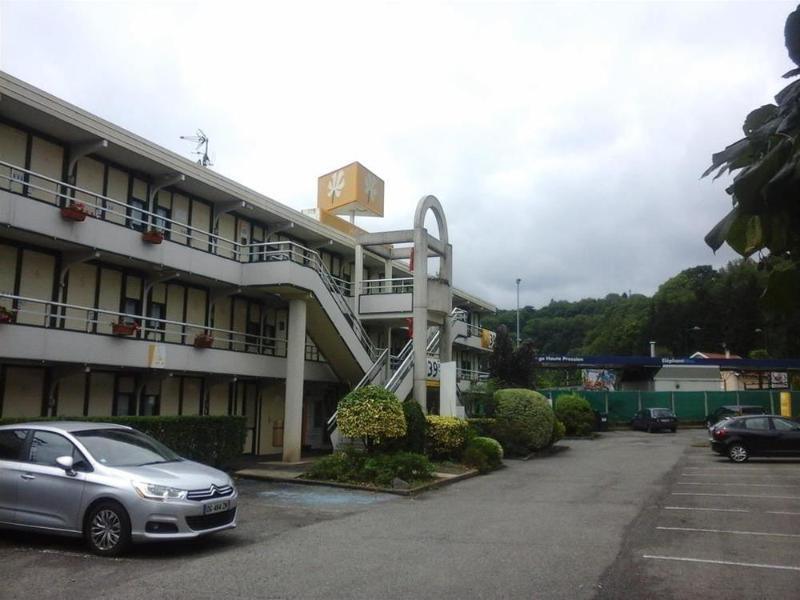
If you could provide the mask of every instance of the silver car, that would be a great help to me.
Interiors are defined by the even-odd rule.
[[[222,471],[182,458],[153,438],[125,426],[85,422],[37,422],[0,426],[0,527],[21,528],[74,536],[83,536],[91,550],[100,555],[114,556],[123,552],[132,541],[145,541],[187,539],[235,527],[238,493],[230,477]]]

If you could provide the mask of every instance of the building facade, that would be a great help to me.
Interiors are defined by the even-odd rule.
[[[360,247],[358,228],[339,227],[294,210],[10,76],[0,72],[0,417],[233,414],[247,417],[246,453],[298,455],[300,446],[328,447],[327,423],[339,399],[371,371],[382,370],[378,383],[389,379],[407,340],[415,284],[408,260],[392,259]],[[484,377],[482,366],[493,342],[491,334],[481,328],[481,316],[495,310],[491,304],[453,287],[447,346],[457,364],[459,389]],[[437,350],[432,347],[430,361],[436,362]]]

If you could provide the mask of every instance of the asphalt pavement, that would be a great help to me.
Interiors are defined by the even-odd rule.
[[[666,559],[641,559],[644,553],[658,553],[666,556],[673,549],[641,543],[690,534],[651,526],[672,527],[683,523],[665,503],[678,505],[669,495],[697,451],[699,468],[708,449],[693,448],[691,443],[703,440],[699,431],[679,431],[678,433],[611,432],[596,440],[565,440],[569,451],[527,461],[507,461],[508,468],[411,498],[261,482],[241,482],[240,528],[232,532],[190,543],[138,546],[130,556],[110,561],[85,554],[80,542],[50,537],[0,533],[0,598],[591,598],[632,596],[636,589],[624,587],[663,583],[659,569],[688,572]],[[653,513],[662,509],[670,518],[652,520]],[[625,580],[628,568],[645,575]],[[794,538],[784,540],[784,549],[793,548]],[[636,597],[646,597],[645,588],[639,586]],[[699,486],[680,486],[681,490],[706,489]],[[675,496],[685,505],[693,498]],[[658,588],[671,595],[669,586]]]

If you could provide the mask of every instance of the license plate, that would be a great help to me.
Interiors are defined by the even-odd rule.
[[[204,515],[211,514],[228,510],[230,505],[230,500],[225,500],[223,501],[213,502],[204,505],[203,512]]]

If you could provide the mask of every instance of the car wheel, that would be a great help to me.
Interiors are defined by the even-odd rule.
[[[131,529],[130,520],[124,508],[116,502],[109,501],[96,504],[88,514],[85,522],[84,535],[87,545],[93,553],[103,556],[117,556],[123,553],[131,543]]]
[[[733,443],[728,448],[728,456],[731,461],[738,463],[742,463],[747,461],[749,457],[749,453],[746,447],[739,443]]]
[[[672,433],[676,433],[677,429],[677,427],[672,427],[671,430]]]
[[[652,433],[653,431],[652,425],[649,423],[648,422],[647,428],[648,429],[646,429],[648,433]]]

